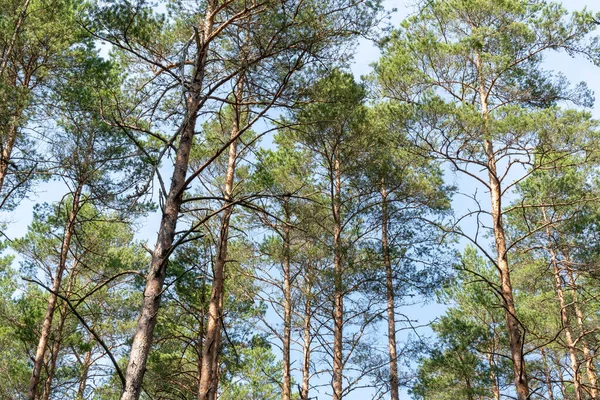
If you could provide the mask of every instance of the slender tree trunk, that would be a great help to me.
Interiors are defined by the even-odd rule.
[[[208,311],[208,317],[202,364],[202,373],[199,385],[198,400],[211,400],[216,396],[218,385],[218,369],[222,330],[222,312],[224,295],[225,267],[227,261],[230,219],[233,212],[232,202],[237,156],[237,140],[234,140],[229,147],[228,164],[225,180],[224,196],[227,208],[223,212],[217,246],[217,251],[214,266],[211,294]],[[237,137],[239,131],[240,117],[240,109],[243,81],[240,77],[236,93],[237,102],[236,109],[236,115],[231,132],[231,138]]]
[[[208,271],[205,270],[203,274],[203,279],[202,290],[200,302],[201,306],[200,324],[199,331],[197,337],[196,353],[198,358],[197,363],[197,369],[198,389],[197,398],[200,391],[200,382],[202,375],[202,364],[204,349],[205,322],[206,315],[205,302],[205,294],[206,276],[208,275]]]
[[[384,179],[382,179],[381,193],[382,201],[382,236],[381,240],[382,246],[382,251],[386,274],[387,307],[388,327],[388,339],[389,361],[390,375],[389,379],[391,400],[399,400],[399,386],[398,371],[397,350],[396,337],[395,314],[395,297],[393,281],[393,273],[388,241],[388,229],[387,192]]]
[[[12,153],[18,132],[19,120],[23,111],[21,107],[17,107],[6,132],[5,141],[2,145],[0,160],[0,193],[4,187],[4,183],[7,173]],[[2,56],[0,63],[0,79],[1,81],[8,65],[8,61],[18,38],[18,35],[26,18],[30,0],[25,0],[23,7],[15,24],[15,27],[10,41],[5,49],[3,49]]]
[[[570,361],[571,368],[573,373],[573,381],[576,399],[581,400],[582,396],[580,382],[579,361],[578,363],[576,350],[573,339],[572,332],[567,311],[567,307],[564,295],[563,286],[561,276],[561,269],[559,265],[555,251],[551,242],[551,236],[550,229],[547,225],[546,229],[548,248],[551,258],[551,263],[553,270],[557,299],[559,303],[560,309],[561,322],[565,331],[565,340],[567,345]],[[541,210],[546,225],[549,223],[547,217],[545,208],[543,206]]]
[[[23,7],[15,24],[15,27],[10,41],[5,49],[3,49],[2,56],[0,63],[0,77],[2,77],[7,67],[10,56],[17,41],[19,33],[26,18],[30,0],[25,0]]]
[[[69,309],[67,303],[63,302],[62,306],[59,313],[60,317],[59,323],[55,331],[56,332],[52,348],[49,364],[47,370],[47,376],[45,381],[44,390],[42,397],[42,400],[49,400],[51,391],[51,387],[55,372],[58,359],[58,355],[60,351],[62,343],[62,336]],[[74,259],[66,290],[65,296],[68,300],[71,295],[75,277],[76,275],[77,259]]]
[[[303,347],[302,370],[301,400],[308,400],[309,392],[311,345],[312,341],[311,328],[311,301],[312,297],[311,290],[310,265],[308,265],[309,271],[307,271],[308,278],[307,279],[305,294],[305,304],[304,306],[305,312],[303,328]]]
[[[54,375],[58,358],[58,353],[60,352],[62,337],[62,331],[64,327],[64,323],[66,319],[66,315],[67,311],[63,306],[59,312],[60,316],[60,320],[56,330],[56,332],[51,350],[49,363],[47,367],[47,374],[44,385],[44,390],[42,396],[42,400],[49,400],[50,396],[51,388]]]
[[[567,390],[565,383],[565,382],[562,369],[562,365],[557,361],[555,361],[556,365],[556,369],[560,383],[561,393],[562,395],[564,400],[568,399]]]
[[[91,366],[92,352],[92,348],[85,353],[82,368],[82,372],[78,388],[76,400],[83,400],[85,397],[85,392],[87,384],[87,380],[90,366]]]
[[[285,222],[284,229],[284,252],[283,256],[284,282],[284,317],[283,352],[283,381],[282,400],[291,400],[291,368],[290,363],[291,325],[292,313],[291,280],[290,227],[289,196],[284,201]]]
[[[540,351],[541,351],[542,358],[546,383],[548,395],[548,400],[554,400],[553,386],[552,385],[551,375],[544,348],[545,347],[541,347]]]
[[[0,193],[4,187],[4,183],[6,176],[8,172],[8,168],[10,164],[12,153],[16,140],[18,132],[18,121],[22,112],[18,109],[15,115],[11,118],[11,122],[9,123],[8,128],[5,139],[6,141],[2,143],[2,147],[0,157]]]
[[[567,264],[566,271],[575,311],[577,321],[581,336],[581,342],[586,364],[586,373],[589,383],[589,392],[592,399],[598,399],[598,387],[596,369],[593,360],[593,356],[589,346],[585,337],[584,317],[578,298],[576,283],[572,269]]]
[[[493,229],[497,258],[497,265],[500,281],[500,290],[506,319],[514,376],[514,381],[518,400],[529,400],[529,387],[525,364],[525,360],[523,348],[524,344],[524,334],[516,314],[510,271],[503,220],[502,203],[502,192],[501,183],[497,173],[496,158],[492,142],[487,136],[489,135],[487,124],[488,118],[488,100],[481,57],[479,53],[476,53],[476,64],[478,76],[478,86],[481,105],[481,113],[483,120],[482,134],[485,139],[484,148],[487,160]]]
[[[488,164],[490,183],[490,191],[495,243],[496,247],[498,268],[500,276],[501,292],[508,332],[511,357],[513,364],[514,379],[518,400],[528,400],[529,396],[529,390],[528,379],[526,374],[524,353],[523,350],[523,335],[520,323],[516,315],[516,308],[515,308],[506,243],[506,238],[502,219],[501,188],[497,174],[495,157],[491,141],[485,140],[485,148],[488,159]]]
[[[490,370],[490,379],[492,388],[492,392],[494,400],[500,400],[500,390],[498,384],[498,380],[496,372],[496,363],[494,359],[494,350],[496,349],[491,349],[488,355],[488,363]]]
[[[178,216],[183,196],[190,151],[192,146],[198,112],[200,107],[200,98],[208,49],[208,39],[212,33],[214,16],[217,4],[215,0],[210,0],[208,4],[203,26],[202,48],[198,52],[195,63],[189,94],[186,100],[186,114],[181,127],[181,135],[176,153],[176,157],[169,191],[166,198],[156,244],[151,259],[151,263],[146,281],[141,310],[131,348],[121,400],[138,400],[141,392],[143,378],[152,341],[153,331],[156,323],[168,260],[175,235]]]
[[[332,400],[341,400],[343,388],[343,369],[344,365],[343,356],[343,328],[344,306],[342,253],[341,232],[341,170],[339,154],[336,154],[334,164],[334,182],[332,182],[334,195],[333,202],[334,236],[334,307],[333,311],[334,327],[333,358],[333,378],[332,383],[333,395]]]
[[[27,400],[34,400],[36,396],[36,391],[40,378],[50,334],[52,329],[52,323],[57,304],[59,291],[61,287],[62,277],[65,270],[72,238],[76,224],[76,218],[79,211],[81,194],[83,187],[83,183],[79,183],[73,195],[72,204],[66,225],[61,247],[60,257],[52,287],[52,291],[49,295],[47,307],[37,348],[32,373],[29,384],[27,396]]]

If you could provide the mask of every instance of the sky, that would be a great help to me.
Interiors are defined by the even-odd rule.
[[[33,206],[37,203],[58,201],[63,196],[62,185],[56,182],[49,182],[38,185],[30,198],[25,200],[13,211],[9,213],[0,213],[0,220],[9,222],[5,231],[8,237],[12,239],[20,237],[25,234],[32,217]],[[563,72],[572,83],[584,81],[600,97],[600,68],[579,57],[573,58],[564,54],[552,53],[546,59],[546,65],[551,68]],[[372,71],[370,65],[377,60],[379,54],[377,49],[372,42],[363,39],[359,42],[356,55],[351,69],[357,78]],[[389,0],[384,2],[386,9],[398,9],[391,16],[390,23],[396,27],[402,19],[413,12],[412,1],[398,0]],[[149,247],[153,246],[159,221],[159,215],[155,214],[150,216],[139,227],[137,237],[148,241]],[[410,316],[418,316],[421,321],[431,320],[443,313],[444,307],[440,305],[432,304],[424,307],[416,306],[405,312]],[[595,11],[600,11],[600,0],[570,0],[563,3],[568,10],[578,10],[585,7]],[[446,176],[457,184],[460,191],[471,193],[477,188],[466,181],[457,176]],[[370,390],[362,390],[346,396],[346,400],[364,400],[369,398]],[[329,399],[329,388],[325,388],[317,395],[319,400]],[[454,205],[458,210],[467,208],[462,198],[456,198]],[[594,117],[600,118],[600,106],[596,105],[592,110]],[[403,391],[402,398],[408,398],[407,394]]]

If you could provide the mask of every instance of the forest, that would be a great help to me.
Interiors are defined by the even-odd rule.
[[[508,400],[600,400],[600,119],[594,118],[594,76],[600,73],[600,12],[591,11],[597,0],[579,1],[581,8],[554,0],[421,0],[404,6],[402,19],[386,0],[0,0],[0,399],[191,400]],[[581,81],[557,59],[595,71]],[[378,54],[371,61],[362,50],[366,44]]]

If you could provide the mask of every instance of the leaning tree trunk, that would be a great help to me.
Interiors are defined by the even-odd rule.
[[[343,276],[341,234],[341,167],[338,153],[335,157],[333,175],[334,173],[333,192],[334,194],[332,212],[333,210],[334,230],[333,242],[334,244],[334,299],[333,318],[334,322],[333,363],[333,378],[332,383],[333,395],[332,400],[341,400],[343,391],[343,369],[344,365],[343,354],[343,325],[344,309]]]
[[[211,295],[209,302],[207,321],[206,336],[204,342],[204,351],[202,359],[202,366],[198,394],[198,400],[211,400],[216,397],[218,385],[218,371],[222,329],[222,312],[224,296],[225,268],[227,262],[230,219],[233,212],[233,191],[237,158],[237,140],[233,140],[229,146],[228,165],[225,180],[224,196],[226,208],[223,212],[217,246],[217,253],[215,259]],[[229,139],[234,139],[238,136],[240,120],[240,110],[243,82],[240,77],[236,91],[236,114]]]
[[[208,49],[208,40],[213,30],[214,13],[217,7],[216,1],[212,0],[208,4],[203,26],[203,34],[201,46],[196,57],[189,93],[186,100],[186,114],[180,130],[181,134],[178,145],[170,187],[165,202],[156,244],[151,257],[151,262],[146,281],[141,310],[131,348],[121,400],[138,400],[141,392],[143,378],[152,341],[152,337],[158,314],[168,260],[176,231],[176,226],[185,188],[186,177],[193,140],[198,112],[200,107],[202,86]]]
[[[72,238],[75,228],[77,215],[79,211],[81,194],[83,187],[83,183],[79,183],[73,195],[72,204],[68,217],[62,242],[59,261],[53,283],[52,290],[49,295],[46,312],[43,320],[41,332],[37,347],[32,373],[29,384],[27,396],[27,400],[34,400],[36,396],[37,386],[40,380],[43,365],[50,334],[52,329],[52,324],[54,315],[56,308],[63,275],[65,270]]]
[[[388,241],[388,212],[387,208],[388,204],[387,199],[388,194],[386,188],[384,179],[382,179],[381,193],[382,201],[382,222],[382,233],[381,241],[383,258],[385,266],[386,279],[388,330],[388,345],[390,374],[389,379],[391,400],[399,400],[399,384],[398,369],[397,350],[396,335],[395,312],[395,297],[393,279],[393,273]]]

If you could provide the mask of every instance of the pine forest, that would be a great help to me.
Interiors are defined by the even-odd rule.
[[[600,110],[594,92],[600,92],[600,0],[0,0],[0,400],[600,400]]]

